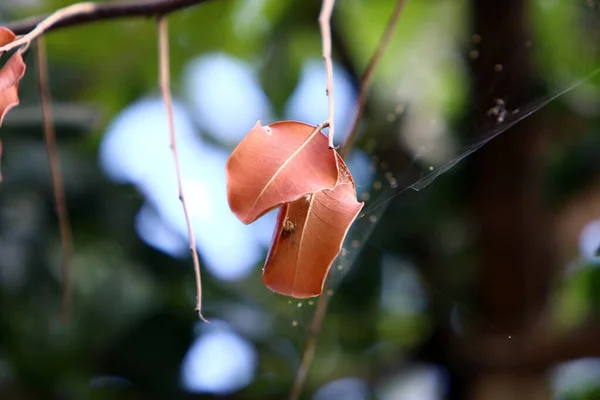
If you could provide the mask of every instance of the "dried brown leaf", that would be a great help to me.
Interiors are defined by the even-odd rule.
[[[327,138],[315,126],[295,121],[280,121],[264,127],[258,122],[231,154],[227,162],[227,192],[230,208],[239,219],[246,224],[251,223],[268,211],[279,206],[324,189],[334,189],[338,180],[338,169],[335,151],[329,148]]]
[[[0,70],[0,127],[7,112],[12,108],[19,104],[18,90],[19,82],[24,75],[26,67],[20,51],[16,51]],[[15,37],[14,33],[5,27],[0,27],[0,47],[13,41]]]
[[[356,196],[355,184],[347,167],[340,156],[336,154],[340,175],[337,186],[332,190],[326,189],[284,205],[280,209],[270,251],[263,272],[263,282],[272,290],[278,293],[298,298],[317,296],[321,293],[328,272],[333,262],[340,251],[349,228],[362,208],[364,203],[357,201]]]

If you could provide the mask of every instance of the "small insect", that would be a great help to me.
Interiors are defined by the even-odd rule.
[[[294,232],[296,228],[296,224],[289,219],[287,217],[283,223],[283,233],[288,235]]]

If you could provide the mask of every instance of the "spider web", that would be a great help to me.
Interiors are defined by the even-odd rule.
[[[493,145],[493,140],[506,133],[510,134],[511,129],[558,100],[572,112],[581,112],[580,105],[586,98],[586,91],[594,90],[595,79],[600,73],[600,69],[591,63],[584,72],[564,71],[562,79],[538,66],[534,82],[526,82],[530,93],[540,93],[538,79],[545,82],[545,95],[529,96],[535,100],[522,103],[512,103],[500,97],[495,98],[483,114],[478,115],[474,106],[462,115],[464,120],[468,120],[467,125],[459,123],[459,128],[450,129],[453,143],[446,147],[452,147],[463,134],[464,130],[475,132],[466,145],[454,147],[459,150],[448,151],[435,144],[408,147],[405,140],[401,146],[406,152],[404,167],[392,169],[391,165],[397,164],[380,153],[377,144],[379,138],[371,133],[373,128],[367,127],[359,139],[357,148],[369,155],[372,163],[373,177],[371,186],[358,186],[359,200],[365,201],[365,206],[350,230],[339,255],[332,265],[329,275],[331,289],[322,295],[332,296],[345,277],[352,272],[365,245],[381,247],[378,243],[368,242],[392,203],[402,196],[415,191],[418,195],[443,175],[452,170],[463,161],[485,146]],[[511,59],[494,67],[497,74],[510,74],[512,66],[522,57],[531,57],[537,49],[530,41],[525,41],[515,52]],[[317,302],[311,301],[287,301],[298,310],[292,313],[292,325],[309,327],[312,314],[311,306]],[[387,122],[395,124],[402,133],[404,119],[409,113],[418,111],[409,104],[399,103],[387,115]],[[475,317],[472,312],[417,273],[420,281],[433,295],[442,297],[460,312]],[[501,92],[497,86],[498,79],[492,79],[488,89],[490,93]],[[510,339],[509,333],[490,325],[489,328]],[[475,43],[481,39],[476,34],[471,37]],[[446,157],[427,156],[443,153]],[[380,127],[382,122],[370,124]],[[471,51],[469,57],[477,56]]]

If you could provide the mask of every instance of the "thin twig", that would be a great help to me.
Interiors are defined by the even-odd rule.
[[[130,17],[149,17],[168,14],[177,10],[210,1],[210,0],[131,0],[129,1],[93,3],[89,2],[74,4],[59,10],[47,16],[33,17],[9,23],[3,25],[11,30],[16,34],[28,34],[43,23],[45,28],[37,35],[51,30],[99,21]],[[26,42],[35,39],[31,36]]]
[[[358,124],[363,114],[366,97],[366,93],[372,74],[382,55],[398,22],[403,7],[406,0],[398,0],[395,8],[384,33],[364,72],[361,76],[359,95],[355,107],[354,119],[350,133],[347,137],[340,151],[342,157],[346,156],[353,143],[355,137]],[[308,338],[305,345],[301,362],[297,370],[293,386],[288,400],[296,400],[301,394],[307,374],[309,368],[312,362],[318,340],[321,333],[329,302],[329,289],[331,284],[328,276],[324,285],[322,294],[319,299],[314,315],[312,319]],[[330,126],[330,140],[332,130]]]
[[[66,205],[65,193],[60,164],[58,157],[49,84],[47,60],[44,37],[40,36],[37,41],[36,52],[39,90],[41,96],[44,126],[44,131],[52,181],[55,201],[56,210],[58,215],[62,249],[62,282],[63,286],[62,305],[62,318],[64,322],[69,319],[71,295],[70,270],[73,254],[72,233]]]
[[[328,98],[328,116],[329,128],[328,132],[329,144],[329,148],[334,148],[333,140],[334,138],[334,104],[333,81],[333,70],[331,44],[331,28],[330,23],[335,1],[336,0],[323,0],[321,11],[319,17],[319,23],[321,32],[322,44],[322,55],[325,63],[327,79],[326,88],[326,94]]]
[[[323,291],[319,299],[311,324],[307,340],[303,352],[301,361],[296,372],[295,380],[290,393],[289,400],[297,400],[301,394],[307,374],[313,358],[326,314],[328,306],[330,295],[328,294],[330,286],[330,281],[328,278],[324,284]]]
[[[363,115],[367,96],[367,89],[371,81],[374,70],[385,50],[394,31],[405,4],[407,0],[398,0],[382,37],[365,70],[361,76],[358,97],[355,105],[354,116],[349,133],[344,142],[340,150],[340,154],[342,157],[346,156],[353,144],[358,131],[358,126]]]
[[[202,289],[199,259],[196,248],[196,241],[192,226],[190,217],[184,195],[180,163],[176,144],[176,140],[172,108],[172,104],[170,88],[169,47],[168,42],[168,24],[165,16],[159,16],[158,21],[159,63],[160,77],[160,86],[168,117],[170,144],[174,160],[179,194],[179,198],[181,202],[186,222],[189,240],[190,251],[192,256],[195,274],[197,291],[197,301],[196,310],[199,316],[203,321],[207,322],[203,316],[201,311],[202,301]]]

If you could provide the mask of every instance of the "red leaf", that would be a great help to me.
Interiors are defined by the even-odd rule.
[[[340,156],[336,154],[340,175],[338,185],[332,190],[323,190],[282,206],[280,210],[270,249],[263,272],[263,282],[272,290],[278,293],[298,298],[317,296],[321,293],[326,276],[333,262],[340,251],[348,229],[359,213],[364,203],[357,201],[354,182],[347,167]]]
[[[23,61],[21,53],[17,50],[0,70],[0,127],[6,114],[11,109],[19,104],[18,90],[19,82],[24,75],[26,66]],[[0,46],[3,46],[15,40],[15,34],[10,30],[4,27],[0,27]],[[0,144],[0,159],[2,155],[1,142]],[[3,179],[0,173],[0,181]]]
[[[227,193],[229,205],[234,214],[245,224],[251,223],[271,209],[324,189],[334,189],[338,180],[338,167],[336,161],[335,150],[329,149],[327,138],[313,126],[295,121],[284,121],[273,123],[264,127],[258,122],[231,154],[226,164],[227,178]]]
[[[26,67],[23,61],[20,51],[16,51],[0,70],[0,125],[2,124],[4,117],[9,110],[19,104],[18,91],[19,82],[24,75]],[[15,37],[14,33],[5,27],[0,27],[0,47],[14,41]]]

